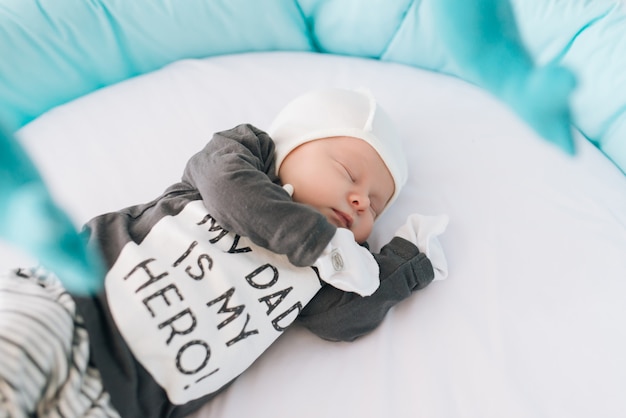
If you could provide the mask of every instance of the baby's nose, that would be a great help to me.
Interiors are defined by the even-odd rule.
[[[366,194],[360,193],[356,193],[356,192],[351,194],[350,199],[350,203],[358,210],[362,210],[366,208],[370,205],[369,198]]]

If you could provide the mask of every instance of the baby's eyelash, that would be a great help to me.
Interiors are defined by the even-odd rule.
[[[352,182],[355,182],[355,178],[354,177],[348,168],[342,163],[341,164],[341,165],[346,172],[348,176]]]

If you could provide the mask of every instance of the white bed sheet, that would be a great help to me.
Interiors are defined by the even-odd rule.
[[[186,159],[203,146],[213,133],[246,121],[266,129],[275,114],[287,101],[310,88],[322,86],[369,87],[393,117],[405,141],[411,171],[407,187],[394,206],[383,215],[370,242],[375,249],[387,241],[410,213],[448,214],[451,221],[441,241],[449,262],[449,279],[435,283],[394,308],[379,329],[353,343],[328,343],[294,326],[226,392],[197,413],[196,417],[410,417],[415,418],[626,417],[626,212],[626,178],[595,148],[579,138],[577,156],[571,159],[537,137],[506,108],[483,91],[452,78],[399,65],[358,58],[302,53],[272,52],[180,61],[155,72],[111,86],[48,112],[21,130],[19,136],[37,163],[55,195],[79,225],[99,213],[150,200],[180,178]],[[0,267],[11,267],[31,260],[3,244]]]

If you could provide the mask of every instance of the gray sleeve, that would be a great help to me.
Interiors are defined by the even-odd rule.
[[[412,292],[424,288],[434,279],[434,272],[430,260],[410,242],[395,236],[378,254],[373,254],[380,268],[380,286],[371,296],[362,297],[355,293],[344,292],[326,284],[303,309],[297,321],[322,338],[333,341],[351,341],[375,329],[394,305],[410,296]]]
[[[243,124],[232,129],[215,134],[206,146],[188,161],[182,180],[198,190],[208,211],[222,227],[237,234],[248,237],[252,242],[273,252],[286,255],[292,264],[299,266],[311,266],[333,237],[336,227],[328,222],[324,216],[308,206],[294,202],[280,184],[275,168],[275,145],[266,133],[248,124]]]

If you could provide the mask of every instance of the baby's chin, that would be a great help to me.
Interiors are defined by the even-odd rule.
[[[362,245],[362,244],[366,244],[367,241],[370,237],[372,232],[371,228],[369,231],[367,231],[360,233],[355,233],[355,238],[358,243]]]
[[[354,234],[356,242],[361,245],[366,244],[367,239],[368,239],[370,234],[363,236],[364,234],[355,233],[354,231],[350,231]],[[339,228],[343,228],[342,226],[338,226]],[[347,229],[349,228],[344,228]]]
[[[356,239],[356,242],[361,245],[366,244],[367,242],[368,237],[369,239],[369,234],[367,237],[360,239]]]

